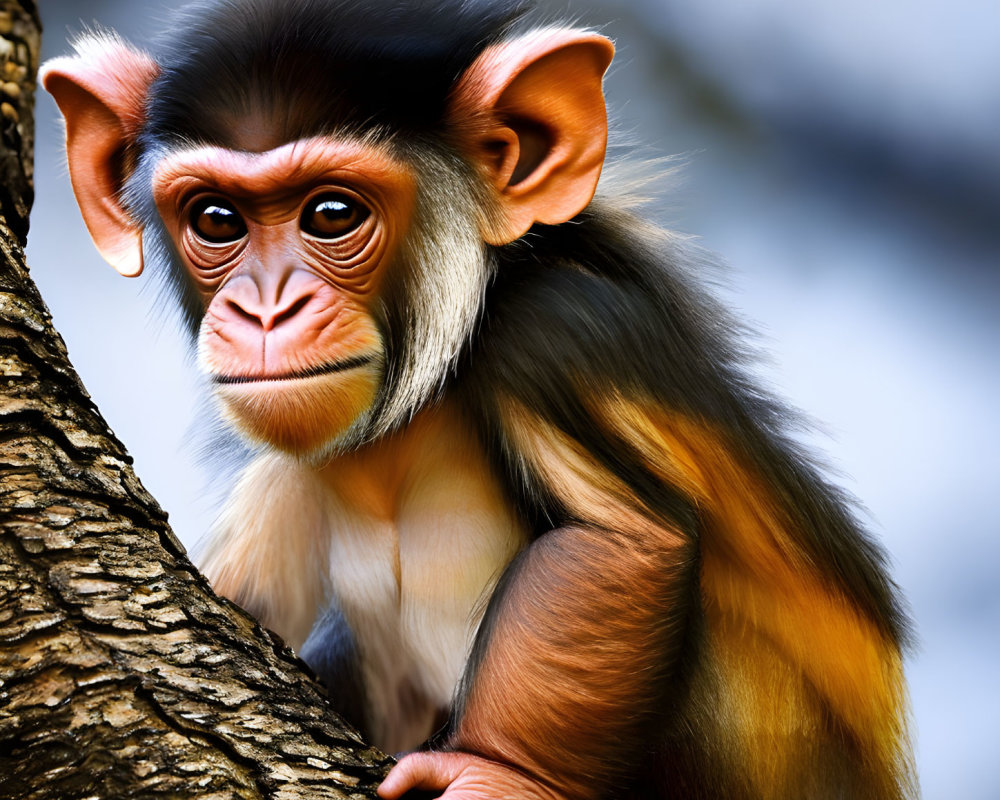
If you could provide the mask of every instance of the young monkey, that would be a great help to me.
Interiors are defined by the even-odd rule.
[[[908,627],[880,553],[842,497],[786,437],[786,412],[749,380],[729,318],[693,279],[699,260],[681,241],[632,217],[627,199],[598,184],[608,140],[602,79],[614,53],[611,41],[589,30],[526,25],[524,3],[470,1],[222,0],[194,4],[152,57],[107,33],[81,38],[74,55],[47,63],[43,79],[66,118],[69,173],[86,223],[101,254],[124,275],[137,276],[148,261],[170,278],[224,417],[255,447],[201,562],[217,590],[246,607],[299,651],[327,684],[340,711],[390,752],[417,747],[443,723],[429,750],[405,757],[380,790],[390,800],[417,786],[454,798],[901,798],[914,796],[900,650]]]

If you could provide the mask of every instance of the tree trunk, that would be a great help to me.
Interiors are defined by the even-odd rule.
[[[240,609],[214,595],[171,532],[164,513],[135,477],[129,456],[102,419],[66,358],[65,348],[26,270],[23,251],[32,196],[33,104],[40,34],[37,10],[32,0],[0,0],[0,251],[0,672],[0,798],[262,797],[295,798],[371,797],[392,760],[365,744],[330,711],[323,692],[291,652]]]

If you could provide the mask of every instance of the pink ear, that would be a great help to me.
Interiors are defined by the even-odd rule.
[[[77,56],[52,59],[41,68],[42,85],[53,95],[66,120],[67,152],[71,182],[86,225],[101,255],[122,274],[129,277],[139,275],[143,268],[141,239],[142,231],[122,205],[119,197],[125,177],[125,157],[143,123],[145,103],[149,87],[160,70],[150,56],[133,49],[115,36],[99,35],[85,38],[76,44]]]
[[[595,33],[571,29],[542,29],[485,50],[460,79],[451,100],[450,120],[462,136],[468,155],[478,163],[497,192],[501,217],[484,223],[484,237],[490,244],[506,244],[520,237],[536,222],[555,225],[567,221],[584,209],[593,197],[602,168],[607,144],[607,118],[601,82],[614,54],[613,42]]]

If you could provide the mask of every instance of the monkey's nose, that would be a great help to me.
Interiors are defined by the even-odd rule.
[[[299,314],[314,297],[314,292],[307,291],[288,298],[282,298],[281,302],[275,304],[262,301],[253,302],[243,298],[226,298],[226,307],[234,316],[262,329],[266,333],[291,320]]]
[[[263,271],[259,274],[249,273],[238,276],[221,290],[217,298],[225,315],[232,323],[250,327],[260,332],[266,333],[287,325],[298,318],[316,298],[322,284],[312,273],[299,269],[292,269],[278,274]]]

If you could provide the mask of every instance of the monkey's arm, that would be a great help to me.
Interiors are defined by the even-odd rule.
[[[518,449],[575,521],[541,536],[509,569],[490,603],[470,665],[450,747],[463,753],[422,755],[405,760],[382,789],[390,797],[407,787],[442,788],[450,783],[448,797],[500,797],[511,781],[531,779],[511,793],[522,796],[598,797],[615,781],[633,776],[661,715],[695,580],[693,538],[643,512],[622,483],[575,443],[529,414],[517,414],[514,434]]]

